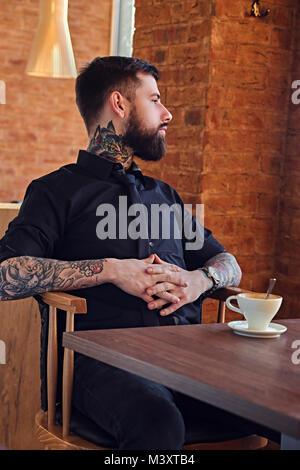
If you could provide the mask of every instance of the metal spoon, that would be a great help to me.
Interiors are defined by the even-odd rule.
[[[265,299],[268,299],[270,294],[271,294],[272,291],[276,282],[276,278],[271,278],[269,282],[269,284]]]

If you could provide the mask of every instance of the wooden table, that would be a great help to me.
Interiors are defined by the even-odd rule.
[[[211,324],[180,326],[148,327],[139,328],[85,331],[64,334],[63,345],[80,353],[152,380],[193,397],[280,432],[282,437],[281,442],[281,449],[300,449],[300,366],[295,359],[300,358],[300,344],[295,350],[295,341],[300,341],[300,319],[277,321],[289,329],[279,337],[270,339],[249,338],[236,335],[226,324]]]

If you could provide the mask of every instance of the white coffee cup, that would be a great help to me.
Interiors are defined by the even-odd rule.
[[[271,294],[267,300],[265,293],[240,293],[240,294],[231,296],[226,299],[226,306],[233,311],[243,314],[248,323],[248,329],[263,331],[267,329],[270,323],[278,311],[282,302],[282,297],[277,295]],[[238,308],[231,304],[231,300],[236,300],[240,308]]]

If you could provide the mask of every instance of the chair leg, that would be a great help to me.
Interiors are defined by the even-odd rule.
[[[224,323],[225,321],[225,314],[226,306],[225,302],[220,300],[219,302],[218,313],[218,323]]]
[[[71,411],[72,393],[73,384],[74,362],[74,351],[67,348],[65,348],[64,351],[63,376],[63,398],[62,396],[63,404],[63,415],[62,419],[63,427],[63,437],[69,436]],[[71,312],[67,312],[66,325],[66,331],[70,332],[74,331],[74,316]]]
[[[48,386],[47,384],[48,414],[48,425],[49,427],[55,424],[56,395],[57,381],[57,319],[56,308],[49,306],[49,318],[48,341],[47,366],[47,378]]]

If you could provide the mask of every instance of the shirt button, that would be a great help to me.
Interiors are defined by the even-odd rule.
[[[151,241],[149,241],[149,246],[152,247],[154,246],[154,243]]]

